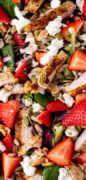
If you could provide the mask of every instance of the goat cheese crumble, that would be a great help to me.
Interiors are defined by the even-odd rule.
[[[5,145],[0,141],[0,152],[4,152],[6,149]]]
[[[51,8],[56,8],[60,6],[61,2],[60,0],[52,0],[51,3]]]
[[[80,11],[82,12],[83,8],[84,0],[76,0],[76,4]]]
[[[72,107],[73,103],[74,105],[74,101],[73,97],[66,93],[65,94],[64,92],[63,97],[65,101],[65,103],[68,107]]]
[[[36,168],[31,166],[30,164],[31,162],[31,158],[29,156],[25,156],[22,162],[21,161],[21,165],[23,168],[24,172],[26,176],[34,176],[35,174]]]
[[[78,136],[79,132],[77,130],[74,126],[72,126],[68,127],[65,131],[65,135],[68,137],[74,137]]]
[[[60,17],[59,15],[57,18],[52,21],[50,21],[46,27],[46,29],[48,32],[50,36],[54,36],[61,31],[61,28],[63,24],[61,23],[62,19],[61,15]]]
[[[60,168],[59,171],[59,175],[58,180],[73,180],[73,179],[66,169],[64,168]]]
[[[86,41],[86,34],[83,34],[79,36],[79,39],[83,41]]]
[[[52,60],[54,56],[56,56],[60,48],[61,49],[62,48],[64,43],[62,39],[60,40],[57,39],[53,39],[50,46],[48,46],[48,50],[49,50],[41,59],[41,63],[42,65],[46,65],[48,63]]]
[[[42,112],[43,108],[42,105],[41,107],[39,103],[35,103],[35,101],[32,105],[32,108],[34,113],[37,112]]]
[[[30,22],[28,19],[24,18],[21,12],[17,6],[15,8],[15,14],[18,19],[14,19],[11,21],[11,25],[16,26],[16,30],[17,30],[19,34],[23,28]]]

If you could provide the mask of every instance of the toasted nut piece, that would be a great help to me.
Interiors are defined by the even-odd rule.
[[[86,128],[77,139],[75,143],[75,150],[79,152],[80,151],[86,151]]]
[[[73,81],[72,82],[72,83],[65,87],[64,90],[71,95],[74,96],[79,93],[83,91],[81,90],[85,90],[86,88],[86,72],[84,73],[77,79]]]
[[[41,157],[46,155],[48,151],[48,149],[46,148],[42,148],[44,149],[37,149],[33,152],[38,156]]]
[[[38,135],[36,135],[32,137],[29,141],[29,146],[40,148],[42,144],[42,136]]]
[[[48,35],[48,31],[47,30],[43,30],[38,34],[40,35],[36,36],[37,41],[41,41],[45,39],[45,37],[46,39]]]
[[[48,89],[54,97],[55,96],[60,92],[60,91],[59,87],[55,84],[54,83],[50,83]]]
[[[45,167],[53,165],[54,164],[50,162],[46,162],[41,165],[44,167]]]
[[[37,166],[41,165],[45,162],[45,158],[43,157],[38,157],[38,158],[32,161],[31,161],[30,165],[33,166]]]
[[[28,4],[25,8],[25,11],[32,13],[34,13],[39,9],[42,4],[44,0],[29,0]]]
[[[29,23],[26,27],[25,25],[24,31],[27,32],[34,31],[40,29],[44,29],[47,25],[47,24],[58,16],[62,16],[63,19],[67,17],[72,14],[76,7],[71,1],[67,1],[63,3],[60,7],[52,9],[47,12],[42,16],[40,17],[34,22]]]
[[[7,84],[3,87],[8,91],[11,91],[14,87],[15,86]]]
[[[74,180],[84,180],[84,174],[80,168],[73,163],[71,165],[67,166],[66,167],[66,168],[71,175]]]
[[[40,125],[39,124],[35,124],[35,128],[40,135],[41,133],[42,135],[43,131]]]
[[[2,136],[6,136],[7,133],[4,125],[0,124],[0,132],[4,135]]]
[[[10,84],[14,84],[18,81],[11,72],[7,72],[3,73],[0,73],[0,87],[4,85]]]

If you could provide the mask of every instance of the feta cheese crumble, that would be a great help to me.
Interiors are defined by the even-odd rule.
[[[23,168],[24,172],[26,176],[34,176],[35,174],[36,168],[31,166],[30,164],[31,162],[31,158],[29,156],[25,156],[22,162],[20,163]]]
[[[0,152],[4,152],[6,149],[5,145],[0,141]]]
[[[77,130],[74,126],[72,126],[68,127],[65,131],[65,135],[68,137],[74,137],[78,136],[79,132]]]
[[[39,103],[35,103],[35,101],[32,106],[32,108],[34,113],[37,112],[42,112],[43,108],[42,105],[41,107]]]
[[[0,92],[0,101],[5,102],[7,102],[9,97],[11,94],[11,92],[4,90],[6,89],[1,89]]]
[[[51,8],[56,8],[60,6],[61,2],[60,0],[52,0],[51,3]]]
[[[54,36],[61,31],[61,27],[64,25],[60,22],[62,21],[62,17],[60,16],[59,16],[57,18],[52,21],[50,21],[46,27],[46,29],[48,32],[50,36]]]
[[[42,65],[46,65],[48,63],[52,60],[54,56],[56,56],[60,48],[61,49],[63,47],[63,43],[64,45],[62,38],[61,40],[55,39],[53,39],[50,46],[48,46],[49,51],[41,58],[41,63]]]
[[[37,51],[38,47],[38,46],[35,41],[33,34],[34,33],[30,33],[28,34],[27,35],[25,40],[26,44],[28,41],[29,45],[25,48],[21,49],[20,50],[21,53],[25,53],[30,55],[34,52]]]
[[[64,92],[63,97],[65,101],[65,103],[68,107],[72,107],[73,103],[74,105],[74,101],[73,97],[66,93],[65,94]]]
[[[86,34],[83,34],[79,36],[79,39],[83,41],[86,41]]]
[[[80,11],[81,11],[82,13],[83,9],[84,0],[76,0],[76,4]]]
[[[17,6],[15,8],[15,14],[18,19],[14,19],[11,21],[11,25],[16,26],[16,30],[17,30],[19,34],[23,28],[30,22],[28,19],[24,18],[21,12]]]
[[[60,168],[59,171],[59,175],[58,180],[73,180],[73,179],[66,169],[64,168]]]

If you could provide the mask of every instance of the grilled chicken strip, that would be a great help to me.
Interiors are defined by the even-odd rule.
[[[84,73],[77,79],[73,81],[70,85],[66,86],[64,90],[69,94],[73,96],[74,96],[79,93],[83,90],[85,90],[86,88],[86,72]]]
[[[45,0],[30,0],[28,3],[28,4],[25,9],[25,11],[29,12],[34,14],[40,7],[44,1]]]
[[[47,12],[42,16],[39,18],[34,22],[29,23],[23,30],[23,31],[28,32],[34,31],[39,29],[43,29],[47,26],[49,22],[53,20],[58,16],[62,16],[63,19],[66,18],[72,14],[76,8],[75,4],[74,3],[70,1],[67,1],[63,3],[60,7],[52,9]]]
[[[71,175],[73,179],[74,180],[84,180],[84,175],[80,168],[73,163],[71,165],[66,167],[66,168]]]

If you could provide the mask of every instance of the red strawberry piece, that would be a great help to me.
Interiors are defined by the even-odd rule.
[[[70,39],[70,38],[69,35],[70,37],[69,28],[74,28],[75,32],[76,36],[77,35],[84,23],[85,22],[84,19],[81,18],[73,22],[67,24],[67,27],[63,27],[61,31],[61,34],[65,40],[69,41]]]
[[[41,51],[39,51],[35,53],[36,62],[37,60],[39,64],[43,67],[44,65],[41,64],[41,59],[45,54],[45,52]]]
[[[24,43],[24,39],[20,38],[17,32],[15,32],[13,36],[13,39],[18,46],[22,46]]]
[[[46,108],[51,112],[55,112],[64,111],[68,110],[68,109],[67,105],[60,101],[61,100],[55,100],[57,101],[53,101],[48,104]]]
[[[50,151],[47,155],[47,158],[51,161],[59,165],[64,166],[69,166],[71,162],[74,150],[74,144],[72,139],[71,138],[67,138],[63,140],[52,149]]]
[[[70,59],[69,65],[68,66],[69,70],[82,71],[86,71],[86,53],[81,51],[77,49],[76,49],[71,58]]]
[[[4,137],[3,141],[2,141],[5,146],[6,146],[6,150],[9,151],[13,150],[12,149],[13,143],[13,139],[11,135],[9,134],[5,137]]]
[[[0,8],[0,22],[8,24],[10,23],[10,19],[8,15],[5,10],[1,7]]]
[[[12,176],[15,170],[19,165],[21,160],[21,158],[17,156],[10,156],[12,155],[6,152],[3,152],[2,155],[2,167],[4,176],[4,180],[6,180]]]
[[[77,94],[75,98],[75,102],[76,104],[85,99],[86,99],[86,93],[80,93],[82,94]]]
[[[20,82],[26,82],[24,81],[28,80],[28,75],[27,75],[30,69],[30,68],[27,61],[22,61],[18,66],[15,72],[15,77],[18,78]]]
[[[41,113],[41,114],[37,116],[37,119],[42,122],[45,126],[50,127],[51,123],[51,116],[49,111],[47,110],[45,110],[45,111]]]
[[[10,101],[4,103],[0,103],[0,120],[2,120],[2,121],[7,127],[12,128],[13,128],[14,125],[16,120],[16,116],[19,110],[19,102],[14,100]]]
[[[83,7],[83,13],[86,17],[86,0],[84,0]]]
[[[4,63],[2,57],[0,55],[0,67],[3,67],[4,65]]]
[[[65,126],[77,126],[86,125],[86,99],[85,99],[81,101],[77,104],[76,104],[69,114],[63,119],[62,124]]]
[[[86,152],[84,152],[80,154],[76,159],[77,162],[81,164],[86,164]]]

